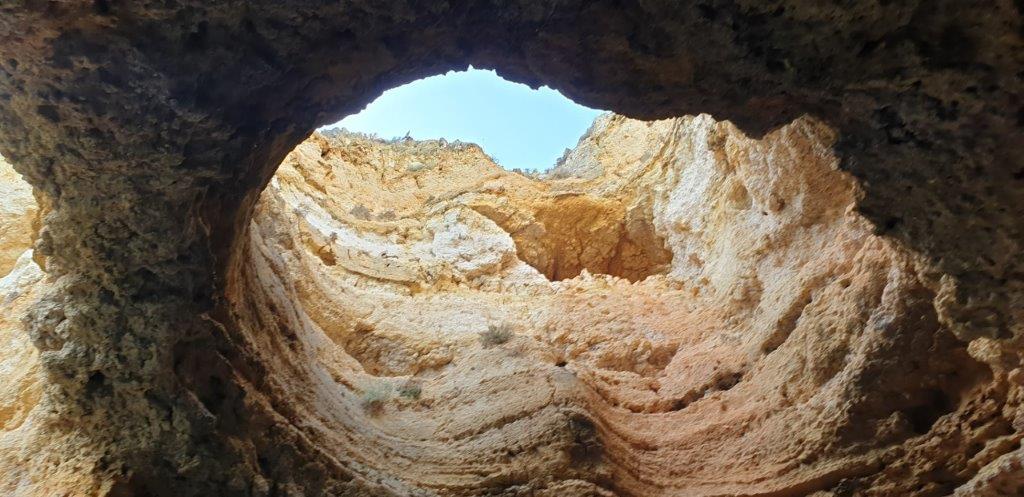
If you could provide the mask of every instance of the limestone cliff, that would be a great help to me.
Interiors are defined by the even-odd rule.
[[[206,318],[225,327],[235,350],[207,349],[174,366],[216,378],[227,361],[249,365],[231,384],[192,385],[213,429],[230,434],[240,454],[263,454],[232,470],[241,494],[270,495],[722,496],[727,495],[1012,495],[1021,489],[1024,373],[1007,370],[984,341],[962,342],[939,320],[937,295],[921,272],[922,258],[895,240],[880,237],[854,209],[862,191],[831,154],[836,135],[826,124],[804,117],[756,141],[708,115],[647,122],[606,114],[547,174],[525,175],[502,170],[475,144],[384,140],[337,132],[314,135],[289,154],[260,198],[242,255],[225,286],[231,320],[212,312]],[[0,490],[13,495],[88,494],[139,490],[105,477],[103,449],[75,462],[82,474],[67,472],[59,448],[91,443],[47,416],[38,354],[22,328],[49,320],[59,327],[65,307],[45,304],[47,291],[61,282],[46,278],[27,250],[33,207],[3,199],[21,212],[0,220],[0,248],[22,255],[0,283],[0,385]],[[106,387],[102,377],[91,383],[99,392]]]
[[[700,309],[720,309],[731,288],[750,315],[727,313],[724,328],[754,332],[696,343],[742,351],[750,368],[725,394],[729,417],[737,405],[756,405],[744,424],[731,417],[691,439],[676,421],[712,404],[699,400],[640,423],[612,408],[617,391],[587,380],[552,402],[577,415],[566,429],[515,437],[533,447],[555,440],[601,441],[603,469],[582,467],[574,477],[621,494],[740,492],[861,494],[962,492],[1021,493],[1018,409],[1024,346],[1024,77],[1024,2],[741,0],[545,0],[418,2],[261,0],[53,1],[8,0],[0,3],[0,150],[44,204],[31,260],[45,266],[45,280],[3,317],[22,326],[36,349],[42,378],[32,440],[4,437],[18,493],[207,496],[465,493],[485,487],[530,494],[550,471],[529,470],[487,480],[501,452],[444,450],[457,440],[482,447],[487,429],[415,435],[444,468],[453,454],[462,475],[444,489],[404,471],[399,435],[365,430],[376,445],[344,438],[366,425],[345,409],[358,395],[335,387],[349,377],[318,358],[333,342],[309,331],[304,305],[268,262],[260,267],[253,225],[255,207],[282,160],[319,127],[353,113],[385,91],[419,78],[469,67],[490,68],[511,81],[555,88],[579,103],[646,120],[706,113],[764,141],[740,146],[777,161],[800,156],[781,127],[806,114],[833,128],[837,167],[858,181],[852,219],[865,219],[865,246],[811,242],[811,249],[856,251],[849,285],[770,303],[785,280],[800,286],[829,266],[805,253],[807,265],[786,274],[787,260],[700,229],[730,225],[735,237],[766,235],[764,247],[787,255],[786,240],[815,240],[815,230],[832,224],[792,218],[796,197],[766,204],[764,228],[724,207],[692,224],[694,261],[674,255],[668,281],[698,270]],[[573,235],[545,239],[518,252],[561,285],[590,264],[633,281],[656,281],[665,259],[644,221],[635,232],[628,223],[621,250],[572,246]],[[799,390],[749,391],[763,367],[793,378]],[[530,213],[548,233],[563,233],[554,214]],[[672,252],[680,239],[659,227],[652,203],[654,232]],[[703,441],[731,439],[734,452],[711,453]],[[578,320],[578,313],[558,313],[601,330],[613,317]],[[766,409],[779,396],[811,407]],[[568,212],[590,212],[591,197],[577,197]],[[805,449],[775,450],[771,435]],[[477,416],[489,429],[513,419]],[[597,342],[573,348],[578,357],[599,349]],[[595,228],[614,241],[617,223]],[[538,448],[539,460],[559,461],[551,450]],[[753,261],[731,264],[729,254],[738,251]],[[654,432],[667,435],[666,444],[649,444]],[[767,192],[746,189],[752,205]],[[624,292],[643,297],[643,283]],[[489,343],[509,332],[496,326]],[[445,399],[461,403],[461,389]],[[642,338],[659,341],[653,327]]]

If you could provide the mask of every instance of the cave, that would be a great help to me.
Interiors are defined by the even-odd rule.
[[[1023,14],[1019,2],[997,2],[982,9],[959,2],[581,2],[199,2],[11,2],[0,6],[0,153],[17,173],[1,167],[0,284],[0,488],[6,495],[199,496],[426,496],[1019,495],[1024,489],[1024,371],[1021,367],[1024,312],[1024,201]],[[585,105],[612,110],[603,132],[654,138],[651,182],[635,181],[638,202],[607,202],[589,192],[549,192],[530,220],[504,216],[508,196],[477,190],[436,222],[487,227],[504,258],[432,266],[395,254],[338,250],[347,225],[386,242],[430,227],[393,207],[358,201],[360,182],[337,183],[325,171],[360,148],[346,137],[313,134],[318,127],[357,111],[389,87],[471,65],[535,87],[546,84]],[[577,213],[573,226],[606,217],[626,219],[602,232],[611,248],[586,261],[573,248],[583,238],[557,226],[561,213]],[[479,153],[469,147],[416,142],[359,146],[407,146],[427,155]],[[413,165],[408,177],[441,173]]]

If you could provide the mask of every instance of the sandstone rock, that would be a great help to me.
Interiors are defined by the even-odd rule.
[[[908,247],[879,236],[854,209],[860,188],[831,154],[835,131],[807,117],[757,140],[707,116],[645,122],[604,114],[553,171],[533,178],[500,169],[474,144],[381,140],[339,132],[313,136],[287,156],[257,205],[241,263],[226,292],[237,328],[231,331],[235,345],[262,374],[201,396],[218,432],[260,425],[264,435],[237,450],[260,455],[256,469],[230,468],[244,494],[649,496],[698,495],[998,495],[1018,486],[1022,388],[996,365],[978,361],[938,318],[935,300]],[[1,329],[11,339],[2,352],[11,389],[0,460],[9,475],[0,485],[15,495],[43,495],[50,489],[94,493],[136,491],[87,455],[79,459],[89,475],[52,476],[32,469],[39,461],[61,461],[56,442],[78,444],[81,454],[104,452],[51,427],[38,394],[47,381],[22,327],[63,309],[45,304],[56,283],[45,279],[27,255],[3,283],[17,293]],[[185,367],[200,371],[220,367],[213,351]],[[305,469],[295,465],[318,453],[337,466]],[[506,327],[511,333],[492,343],[481,343],[489,327]],[[224,398],[237,398],[249,413],[224,410]]]
[[[5,275],[12,270],[20,256],[30,247],[33,234],[33,225],[37,210],[30,186],[26,184],[4,159],[0,156],[0,275]]]
[[[46,268],[46,279],[18,318],[38,352],[43,383],[33,441],[16,444],[21,478],[6,483],[22,494],[201,495],[371,495],[437,493],[724,494],[728,493],[943,495],[964,484],[962,492],[1017,493],[1014,456],[998,456],[1019,444],[1019,381],[1024,317],[1021,103],[1024,35],[1020,3],[921,2],[689,1],[333,2],[268,1],[44,2],[14,0],[0,4],[0,151],[35,189],[46,211],[32,254]],[[639,341],[618,342],[585,388],[538,380],[531,362],[523,378],[484,384],[501,395],[523,384],[551,393],[553,409],[501,396],[507,409],[535,414],[527,433],[459,398],[460,389],[448,390],[454,413],[511,431],[474,431],[472,423],[443,423],[414,450],[400,437],[366,430],[348,376],[318,356],[334,349],[338,363],[356,366],[327,339],[305,331],[312,319],[301,312],[272,244],[252,229],[257,202],[284,157],[319,127],[354,112],[390,87],[471,64],[532,85],[548,84],[580,102],[644,120],[707,113],[759,138],[807,113],[834,129],[838,167],[858,180],[850,223],[866,222],[865,231],[847,231],[785,192],[746,191],[782,237],[727,207],[687,219],[708,247],[693,246],[661,276],[665,253],[682,240],[677,232],[642,222],[659,218],[653,206],[724,195],[742,212],[747,181],[704,163],[710,190],[650,199],[652,211],[623,197],[570,193],[571,212],[626,212],[626,238],[614,223],[593,225],[602,240],[629,240],[629,250],[578,250],[576,235],[553,239],[531,233],[511,241],[551,240],[515,247],[541,271],[516,270],[532,289],[539,273],[552,275],[562,307],[590,306],[595,300],[590,285],[625,293],[643,308],[676,290],[713,303],[729,297],[749,313],[672,319],[673,329],[722,322],[741,336],[712,332],[706,345],[676,349],[729,366],[699,368],[662,398],[660,383],[631,377],[626,357],[651,358],[631,372],[641,377],[677,367],[653,324]],[[418,247],[461,258],[430,285],[484,291],[489,273],[509,262],[509,240],[496,231],[463,245],[460,236],[496,220],[461,209],[434,223],[444,236]],[[695,399],[727,397],[725,424],[701,425],[656,443],[669,428],[702,412]],[[385,277],[385,286],[419,291],[411,275],[355,255],[347,266]],[[516,441],[531,455],[514,473],[488,472],[502,455],[484,449]],[[584,318],[560,311],[556,337],[583,323],[599,330],[634,322],[614,315]],[[813,176],[761,178],[755,182],[796,188],[825,209]],[[789,255],[766,255],[705,228],[722,227],[749,243],[745,227],[769,238],[758,246]],[[362,459],[423,468],[459,467],[434,479],[347,457],[356,450]],[[569,340],[552,362],[602,351],[599,336],[584,344]],[[840,259],[856,253],[849,266],[814,266],[824,260],[796,249],[806,242]],[[769,393],[749,379],[763,371],[797,382]],[[734,409],[740,397],[787,406],[791,397],[812,407]],[[357,221],[387,221],[389,208],[349,210]],[[404,352],[375,359],[384,367],[416,363]],[[653,296],[627,285],[627,280],[667,286]],[[500,258],[466,264],[486,246],[499,249]],[[733,449],[709,457],[708,436]],[[408,173],[430,172],[430,162],[407,163]],[[591,274],[593,264],[627,279]],[[791,256],[809,265],[783,272]],[[828,271],[847,271],[835,289]],[[374,323],[355,322],[341,328],[373,329]],[[733,271],[732,255],[752,258]],[[699,271],[696,289],[682,284]],[[800,358],[781,360],[802,344]],[[689,311],[672,299],[672,312]],[[828,231],[845,241],[829,244]],[[792,434],[795,425],[815,435]]]

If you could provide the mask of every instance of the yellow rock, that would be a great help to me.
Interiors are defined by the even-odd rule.
[[[5,275],[13,269],[18,258],[30,247],[33,234],[32,224],[37,211],[36,203],[33,197],[32,190],[4,159],[0,156],[0,276]]]
[[[239,348],[268,366],[262,391],[246,383],[250,402],[287,405],[266,422],[303,434],[317,450],[355,472],[353,485],[374,484],[391,494],[479,495],[484,488],[563,496],[796,495],[850,485],[876,489],[880,495],[908,495],[941,461],[952,471],[968,462],[948,457],[988,438],[995,421],[983,405],[992,377],[936,319],[932,293],[921,283],[907,250],[873,234],[854,209],[859,190],[830,152],[835,133],[821,123],[803,118],[756,141],[706,115],[646,123],[605,114],[553,170],[531,176],[503,170],[474,144],[382,140],[351,134],[314,135],[286,158],[256,207],[243,266],[226,293],[237,316]],[[59,435],[34,417],[41,409],[38,355],[23,332],[20,318],[49,284],[27,253],[4,280],[0,326],[0,468],[0,487],[43,496],[47,489],[94,488],[70,475],[52,476],[31,469],[54,455]],[[22,213],[4,218],[4,253],[25,252],[30,242],[31,194],[17,186],[7,207]],[[980,468],[1007,452],[994,450],[969,464]]]

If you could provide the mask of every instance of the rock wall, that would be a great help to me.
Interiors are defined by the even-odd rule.
[[[13,269],[18,259],[27,248],[31,246],[34,229],[33,224],[36,220],[37,206],[30,186],[24,182],[4,159],[0,156],[0,183],[5,187],[0,192],[0,274],[7,274]]]
[[[1024,303],[1024,230],[1021,119],[1024,17],[1019,2],[1000,0],[981,6],[957,0],[890,2],[854,0],[844,2],[717,0],[686,1],[547,0],[412,2],[265,0],[218,2],[192,0],[57,2],[13,0],[0,4],[0,151],[35,189],[45,209],[33,254],[51,282],[23,318],[45,377],[40,403],[49,420],[46,436],[26,445],[32,452],[57,454],[45,464],[26,465],[38,475],[68,474],[78,481],[108,481],[112,494],[251,495],[272,492],[318,494],[366,493],[362,471],[320,449],[273,379],[283,358],[268,357],[251,343],[268,322],[250,323],[253,310],[239,302],[259,296],[249,260],[250,228],[258,198],[283,158],[318,127],[355,111],[385,90],[418,78],[468,66],[493,68],[514,81],[550,85],[582,103],[645,119],[708,113],[758,137],[807,113],[835,128],[839,167],[858,179],[857,209],[885,241],[905,248],[941,329],[949,329],[998,379],[1019,376]],[[608,258],[606,247],[586,255],[559,241],[538,248],[535,263],[557,280],[592,262],[636,280],[658,272],[664,259],[645,227],[629,240],[645,257]],[[978,489],[1011,485],[1017,462],[1010,455],[975,482]],[[942,465],[936,478],[956,481]],[[633,268],[623,260],[645,261]]]
[[[1024,432],[1020,370],[1005,371],[979,346],[962,341],[939,319],[937,300],[914,252],[878,234],[854,208],[863,192],[831,152],[837,133],[819,121],[804,117],[758,140],[707,116],[644,122],[606,113],[552,171],[536,176],[503,171],[475,144],[386,140],[339,132],[314,135],[288,155],[258,202],[240,262],[225,292],[236,328],[230,331],[234,352],[258,367],[231,385],[194,386],[216,432],[259,430],[239,451],[256,455],[252,468],[231,469],[239,493],[254,495],[531,495],[565,496],[876,495],[1013,495],[1020,490],[1020,442]],[[24,334],[58,280],[46,278],[27,252],[4,280],[3,327],[4,398],[0,488],[14,495],[140,493],[106,471],[98,449],[47,419],[39,357]],[[178,367],[213,377],[228,351],[213,349]],[[55,439],[98,455],[68,464]],[[27,211],[4,226],[22,224],[33,215]],[[27,247],[27,240],[5,238],[4,245]]]

